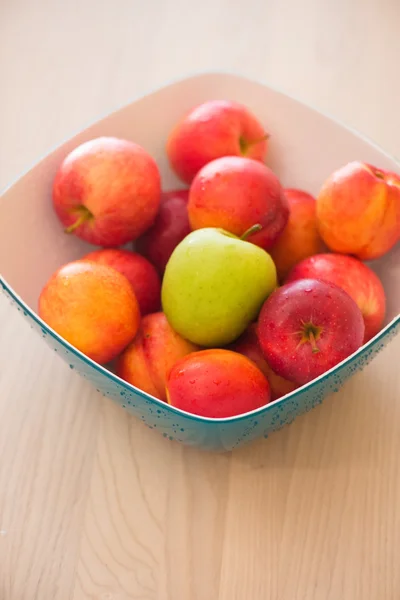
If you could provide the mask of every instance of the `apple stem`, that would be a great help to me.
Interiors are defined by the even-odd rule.
[[[312,353],[317,353],[319,352],[319,348],[317,346],[315,337],[313,332],[311,330],[309,333],[309,340],[311,344],[312,349]]]
[[[266,141],[271,137],[270,134],[266,133],[262,137],[253,141],[249,142],[248,141],[247,147],[249,148],[260,143],[264,141]]]
[[[260,143],[269,139],[271,134],[265,133],[264,136],[253,141],[245,141],[243,137],[240,137],[239,141],[240,149],[242,155],[246,155],[246,154],[250,148]]]
[[[91,215],[90,215],[89,211],[85,211],[85,212],[82,211],[76,221],[66,228],[64,230],[67,234],[71,233],[84,223],[89,220]]]
[[[263,228],[261,224],[255,224],[245,231],[243,235],[239,238],[244,241],[245,241],[252,235],[262,230],[262,228]]]

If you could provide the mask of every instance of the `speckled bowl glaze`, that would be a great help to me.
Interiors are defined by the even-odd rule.
[[[67,153],[82,142],[101,135],[111,135],[133,140],[145,147],[157,160],[161,170],[164,189],[178,183],[168,166],[164,150],[167,135],[182,113],[197,103],[216,98],[236,100],[245,104],[263,121],[271,136],[268,164],[279,176],[286,187],[300,187],[316,194],[322,182],[335,169],[351,160],[362,160],[389,170],[400,172],[400,167],[395,160],[363,137],[291,98],[263,85],[235,75],[225,74],[204,74],[185,79],[154,92],[99,121],[64,144],[42,160],[4,193],[0,200],[0,287],[18,311],[67,364],[93,383],[97,390],[112,399],[168,439],[207,449],[229,450],[258,437],[267,436],[318,404],[329,394],[338,390],[352,374],[363,369],[400,330],[400,246],[372,265],[382,279],[388,298],[386,325],[379,334],[352,356],[309,384],[261,409],[235,418],[215,420],[196,417],[173,408],[136,389],[86,357],[52,331],[36,314],[37,300],[42,287],[55,269],[87,252],[89,247],[75,237],[65,235],[51,207],[51,186],[56,169]],[[20,252],[15,252],[15,238],[23,241]]]

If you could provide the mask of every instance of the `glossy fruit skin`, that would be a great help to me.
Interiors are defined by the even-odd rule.
[[[270,400],[270,387],[266,378],[254,363],[245,357],[237,353],[222,349],[211,349],[201,351],[191,354],[180,360],[170,370],[167,380],[167,390],[168,400],[171,405],[191,413],[205,417],[218,418],[223,418],[246,413],[266,405]]]
[[[350,295],[360,308],[364,319],[365,327],[364,344],[381,330],[384,320],[386,305],[385,291],[379,278],[369,267],[355,258],[350,256],[331,253],[325,253],[310,257],[297,264],[289,274],[286,282],[307,278],[317,279],[335,284],[342,288]]]
[[[362,260],[371,260],[381,257],[391,249],[400,239],[400,177],[362,162],[354,161],[337,170],[325,181],[317,198],[317,217],[320,234],[329,248],[338,253],[354,255]]]
[[[162,285],[162,306],[168,320],[172,327],[185,338],[201,346],[216,347],[228,344],[235,340],[256,317],[264,301],[276,286],[276,269],[268,253],[254,245],[219,229],[207,228],[190,233],[175,249],[167,265]]]
[[[342,289],[333,284],[311,279],[302,279],[285,285],[276,290],[265,303],[260,314],[257,333],[262,350],[268,362],[274,371],[282,377],[301,385],[311,381],[343,360],[357,350],[363,343],[365,327],[361,312],[354,300]],[[312,326],[320,331],[315,337],[315,346],[304,338],[304,328]]]
[[[79,350],[98,363],[105,364],[112,360],[132,341],[139,327],[140,321],[140,313],[139,306],[131,286],[126,278],[114,269],[106,266],[84,261],[76,261],[63,266],[54,273],[42,290],[39,300],[39,315],[50,327]]]
[[[66,229],[73,227],[83,217],[83,222],[73,230],[74,234],[93,245],[108,247],[115,247],[123,245],[142,235],[152,224],[158,211],[161,191],[159,170],[153,158],[140,146],[130,141],[111,137],[101,137],[89,141],[80,145],[67,155],[58,169],[53,184],[53,205],[57,215]]]
[[[289,207],[282,187],[276,175],[264,164],[244,157],[226,156],[209,163],[198,172],[191,186],[189,195],[188,210],[189,219],[192,229],[199,229],[207,227],[216,227],[221,228],[239,237],[256,224],[261,225],[261,230],[249,236],[247,240],[267,250],[277,241],[287,223],[289,215]]]

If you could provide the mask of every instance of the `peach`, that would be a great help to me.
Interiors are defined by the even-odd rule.
[[[162,193],[159,211],[155,220],[151,228],[140,238],[136,242],[136,249],[153,263],[158,270],[160,274],[163,274],[167,263],[174,249],[191,231],[187,212],[188,190],[172,190],[167,192]]]
[[[171,166],[180,178],[186,183],[190,183],[199,170],[209,162],[223,156],[246,156],[262,162],[266,157],[268,135],[259,121],[246,107],[236,102],[216,100],[206,102],[190,110],[175,127],[168,138],[166,150]]]
[[[193,230],[210,227],[221,228],[239,237],[256,224],[260,224],[260,231],[249,236],[247,240],[265,249],[269,249],[276,241],[286,225],[289,214],[288,204],[279,180],[271,170],[260,162],[244,157],[227,156],[217,159],[203,167],[196,176],[190,189],[188,208],[189,220]]]
[[[167,396],[170,404],[187,412],[205,417],[218,418],[230,417],[251,411],[270,403],[270,387],[266,378],[257,366],[249,359],[238,353],[222,349],[211,349],[201,351],[191,354],[176,362],[170,371],[167,380]]]
[[[275,400],[289,393],[298,387],[295,383],[289,381],[281,377],[274,372],[266,360],[262,352],[257,335],[257,324],[251,324],[238,340],[229,347],[232,350],[242,354],[254,362],[263,373],[269,382],[271,390],[271,400]]]
[[[375,259],[383,255],[397,243],[400,237],[400,180],[395,174],[386,172],[368,164],[359,162],[352,162],[334,172],[323,185],[317,199],[317,220],[320,233],[327,246],[335,252],[354,255],[363,260]]]
[[[159,310],[161,303],[161,284],[159,276],[155,268],[147,259],[136,253],[128,250],[116,249],[101,249],[85,255],[82,260],[87,260],[112,267],[124,275],[131,284],[139,305],[140,311],[142,316]]]
[[[166,400],[165,384],[167,375],[172,366],[181,358],[192,352],[198,351],[199,347],[187,341],[173,330],[162,312],[158,312],[144,317],[137,335],[133,341],[117,360],[116,371],[117,375],[143,391],[161,400]]]
[[[277,271],[279,281],[283,281],[292,267],[303,259],[323,251],[325,247],[317,229],[316,214],[316,202],[314,197],[304,191],[295,189],[285,189],[284,191],[289,207],[289,217],[285,228],[277,241],[270,250],[270,254],[274,261]]]
[[[135,295],[127,278],[117,271],[107,266],[83,261],[76,261],[67,264],[55,272],[44,287],[39,298],[39,316],[58,334],[90,358],[101,364],[109,363],[132,341],[139,327],[140,321],[140,311]]]
[[[337,254],[320,254],[307,258],[296,265],[289,275],[286,282],[290,282],[299,279],[315,279],[333,283],[345,290],[353,299],[360,309],[363,316],[365,327],[364,343],[374,336],[381,328],[384,320],[386,303],[384,290],[381,282],[376,274],[367,266],[354,257]]]
[[[79,237],[92,244],[107,247],[119,246],[137,238],[149,228],[157,214],[160,198],[160,176],[157,165],[151,156],[140,146],[130,141],[107,137],[102,137],[87,142],[74,149],[63,161],[56,174],[53,185],[53,202],[54,208],[67,233],[73,232]]]

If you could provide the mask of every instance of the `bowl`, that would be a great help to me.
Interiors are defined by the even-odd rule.
[[[164,148],[169,131],[183,113],[195,104],[212,99],[230,99],[244,103],[264,122],[272,137],[267,164],[277,173],[285,187],[300,187],[316,195],[324,179],[335,169],[352,160],[361,160],[391,171],[400,171],[400,166],[394,159],[364,137],[291,98],[261,84],[236,75],[212,73],[194,76],[169,85],[138,100],[102,119],[57,148],[10,187],[0,198],[0,287],[15,308],[67,364],[93,383],[98,391],[109,397],[167,439],[207,449],[229,450],[275,431],[318,404],[329,394],[340,389],[346,379],[364,368],[373,358],[400,330],[400,244],[384,257],[371,265],[381,278],[388,298],[387,314],[384,328],[371,340],[346,360],[310,383],[261,409],[236,417],[215,420],[194,416],[172,407],[140,391],[89,359],[60,337],[40,319],[36,311],[40,291],[52,272],[61,265],[79,257],[90,250],[89,246],[74,236],[65,235],[51,205],[52,180],[61,161],[77,145],[94,137],[108,135],[130,139],[140,144],[152,154],[160,166],[164,188],[180,185],[168,166]],[[24,240],[15,253],[15,240]]]

